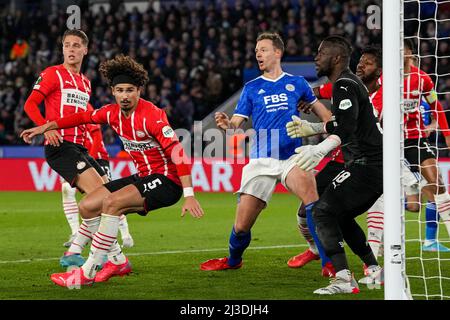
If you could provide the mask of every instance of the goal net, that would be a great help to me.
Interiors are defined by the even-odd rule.
[[[402,0],[397,8],[391,1],[383,1],[383,54],[388,56],[392,63],[384,64],[383,81],[385,106],[399,105],[400,113],[384,114],[385,144],[385,167],[393,167],[390,178],[389,168],[385,169],[385,198],[390,190],[391,194],[385,201],[385,254],[386,282],[385,295],[386,299],[450,299],[450,212],[450,203],[448,193],[450,166],[449,149],[450,141],[447,116],[450,120],[450,60],[450,0]],[[410,164],[410,168],[420,174],[421,183],[411,186],[404,186],[405,176],[399,168],[401,162],[406,160]],[[397,10],[390,18],[398,14],[400,25],[388,20],[387,8]],[[400,183],[390,180],[398,173]],[[400,155],[394,149],[400,145]],[[386,186],[391,183],[395,184],[392,189]],[[400,31],[392,36],[393,30]],[[394,210],[401,211],[400,216]],[[392,151],[395,155],[387,154]],[[396,145],[393,141],[400,141]],[[388,60],[385,56],[383,62]]]
[[[405,159],[409,148],[415,148],[421,165],[417,168],[422,177],[421,183],[417,187],[405,188],[406,204],[404,215],[406,272],[410,295],[414,299],[450,299],[450,244],[447,226],[444,204],[436,205],[437,199],[432,198],[435,193],[448,192],[449,165],[448,148],[445,136],[449,136],[446,113],[449,107],[450,81],[450,1],[435,0],[431,1],[403,0],[404,63],[404,105],[415,95],[410,85],[415,75],[419,82],[420,99],[417,103],[421,116],[423,126],[417,125],[417,129],[428,138],[428,142],[421,144],[418,139],[415,146],[404,142]],[[404,123],[405,142],[413,128]],[[435,154],[437,169],[432,160],[427,160],[427,154]],[[427,76],[420,75],[420,70],[426,73],[431,81],[431,85],[427,85]],[[410,57],[408,53],[408,45],[413,45]],[[408,62],[417,67],[416,69],[407,67]],[[431,172],[433,175],[432,179],[425,179]],[[438,101],[443,107],[439,109]],[[418,70],[420,76],[414,74]]]

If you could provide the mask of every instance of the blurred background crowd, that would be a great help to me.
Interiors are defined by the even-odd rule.
[[[136,7],[127,10],[123,1],[108,1],[109,9],[100,5],[97,10],[93,10],[92,1],[70,1],[80,6],[82,17],[81,27],[90,38],[89,51],[84,61],[82,70],[91,81],[93,89],[91,103],[97,108],[111,101],[110,91],[98,72],[99,63],[120,53],[130,55],[145,66],[149,73],[150,81],[143,91],[143,97],[165,109],[174,127],[190,129],[194,120],[201,120],[240,88],[247,81],[259,75],[254,56],[255,39],[261,31],[276,31],[282,35],[286,48],[283,61],[311,61],[321,40],[332,33],[346,36],[356,48],[352,63],[354,69],[359,58],[359,49],[369,44],[381,42],[381,30],[370,30],[366,25],[367,7],[381,1],[291,0],[269,0],[265,1],[235,0],[200,1],[146,1],[146,10],[140,10]],[[67,13],[62,1],[22,1],[22,8],[11,8],[11,1],[0,0],[0,28],[0,144],[23,144],[17,134],[33,125],[23,111],[23,105],[39,73],[48,66],[62,63],[61,36],[66,28]],[[440,92],[450,91],[450,76],[437,78],[436,74],[449,74],[448,41],[422,41],[418,53],[424,57],[421,61],[421,68],[433,74]],[[421,22],[421,36],[437,37],[450,37],[449,21],[440,23]],[[107,144],[117,143],[111,129],[105,128],[104,137]],[[418,30],[416,20],[404,26],[411,36]],[[439,10],[438,19],[449,19],[450,10]],[[450,109],[449,94],[440,96],[445,108]],[[405,16],[417,14],[417,10],[412,7],[405,10]],[[437,60],[432,56],[443,52],[448,57]],[[428,14],[435,14],[431,9]]]

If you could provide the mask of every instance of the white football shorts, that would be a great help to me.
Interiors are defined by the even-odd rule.
[[[250,159],[249,163],[243,168],[240,188],[236,193],[239,195],[243,193],[252,195],[262,200],[267,204],[270,200],[277,183],[280,182],[286,187],[285,181],[288,174],[295,165],[295,159],[296,155],[292,155],[289,159],[284,160],[280,160],[272,158],[264,158]]]

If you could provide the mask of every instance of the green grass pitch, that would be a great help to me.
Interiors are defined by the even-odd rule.
[[[235,217],[236,197],[231,194],[196,194],[206,213],[202,219],[197,220],[189,216],[180,218],[181,201],[175,206],[158,210],[145,217],[128,215],[130,229],[135,241],[135,247],[125,250],[133,265],[133,273],[129,276],[112,278],[109,282],[72,290],[56,286],[48,279],[51,273],[65,271],[59,266],[58,259],[64,251],[62,244],[68,237],[69,229],[62,211],[61,193],[15,192],[1,192],[0,197],[0,286],[0,299],[93,299],[210,300],[245,299],[281,300],[342,299],[383,299],[383,289],[371,289],[361,286],[361,293],[357,295],[341,295],[323,298],[312,294],[315,289],[327,285],[328,280],[320,276],[320,263],[315,261],[301,269],[289,269],[286,264],[288,258],[306,249],[306,244],[297,231],[296,220],[297,199],[287,194],[275,194],[267,209],[262,212],[252,231],[252,241],[244,256],[244,266],[240,269],[221,272],[207,272],[199,270],[199,264],[207,259],[227,256],[228,235]],[[411,273],[420,274],[425,270],[427,276],[436,276],[440,269],[443,276],[450,270],[444,254],[440,254],[441,259],[437,260],[437,253],[427,253],[423,255],[425,262],[411,261],[407,265]],[[426,289],[428,294],[450,293],[450,284],[429,278]],[[362,277],[362,263],[347,249],[350,265],[357,279]],[[415,242],[407,242],[408,256],[419,256],[419,245]],[[415,292],[423,293],[425,289],[422,279],[410,281]],[[408,232],[417,237],[419,224],[407,223]],[[361,216],[358,221],[365,227],[365,217]],[[409,218],[418,214],[408,213]],[[443,227],[440,234],[444,236]]]

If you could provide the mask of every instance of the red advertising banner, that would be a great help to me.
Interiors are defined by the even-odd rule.
[[[37,158],[35,159],[0,159],[0,191],[57,191],[61,189],[60,176],[50,168],[44,159]],[[192,167],[192,178],[195,191],[208,192],[235,192],[239,189],[241,177],[242,169],[245,164],[232,164],[222,160],[206,159],[196,159]],[[112,177],[116,179],[128,176],[136,172],[133,162],[131,160],[117,159],[112,159],[110,162]],[[439,160],[440,169],[445,183],[448,186],[450,179],[450,158],[444,158]],[[274,192],[286,192],[285,188],[279,183]]]
[[[47,162],[43,159],[35,158],[37,159],[0,159],[0,191],[56,191],[61,189],[61,184],[59,175],[48,166]],[[246,164],[231,164],[222,160],[206,159],[208,160],[196,159],[192,166],[192,178],[195,191],[212,192],[234,192],[239,189],[241,177],[242,167]],[[136,173],[134,165],[131,160],[113,159],[110,162],[111,171],[113,179],[121,178]],[[284,186],[278,185],[276,191],[285,192]]]

